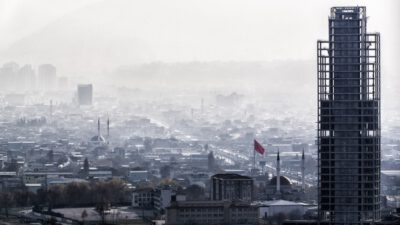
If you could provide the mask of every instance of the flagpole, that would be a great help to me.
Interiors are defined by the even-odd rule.
[[[253,166],[254,172],[256,168],[255,165],[256,162],[254,161],[256,161],[255,156],[255,149],[253,146]]]

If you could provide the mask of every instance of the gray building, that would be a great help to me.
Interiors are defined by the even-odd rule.
[[[44,91],[54,91],[56,87],[57,79],[56,71],[56,67],[50,64],[43,64],[39,66],[38,71],[38,76],[39,88],[40,88]]]
[[[222,201],[235,200],[250,201],[252,200],[253,186],[253,181],[251,177],[244,176],[236,174],[216,174],[211,177],[211,199],[215,201]]]
[[[77,92],[78,104],[81,105],[92,105],[93,93],[93,88],[92,84],[79,84],[77,88]]]
[[[166,208],[166,225],[177,225],[194,224],[203,225],[224,224],[229,225],[240,224],[244,225],[257,224],[258,216],[258,206],[245,202],[214,201],[178,201],[170,203],[172,205]]]
[[[380,35],[367,33],[367,24],[366,7],[332,7],[329,19],[329,41],[318,41],[318,120],[319,194],[319,215],[324,224],[369,224],[380,220],[380,137],[381,124],[380,119]]]

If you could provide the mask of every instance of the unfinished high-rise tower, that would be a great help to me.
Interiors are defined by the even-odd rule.
[[[366,7],[332,7],[329,22],[329,41],[318,41],[318,133],[319,213],[321,224],[370,224],[380,219],[380,146],[381,142],[380,101],[380,33],[367,33],[367,24]]]

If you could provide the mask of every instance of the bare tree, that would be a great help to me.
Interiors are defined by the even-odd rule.
[[[191,185],[186,188],[185,192],[188,200],[204,200],[205,198],[205,192],[204,188],[198,185],[194,184],[195,185]]]
[[[86,210],[83,210],[81,216],[83,224],[85,223],[85,219],[88,215]]]
[[[8,218],[9,214],[9,210],[11,206],[12,207],[14,202],[13,195],[11,193],[7,192],[3,192],[1,193],[0,194],[0,209],[4,209],[4,212],[7,218]]]

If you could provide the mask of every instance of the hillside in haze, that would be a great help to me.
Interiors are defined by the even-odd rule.
[[[294,14],[302,18],[307,12],[289,10],[285,5],[261,1],[247,4],[244,8],[239,2],[233,3],[229,1],[179,1],[175,0],[167,1],[154,0],[144,1],[99,1],[69,13],[33,32],[18,39],[11,45],[2,50],[0,61],[14,61],[31,64],[52,63],[58,67],[63,76],[76,75],[80,76],[95,75],[100,71],[109,70],[121,65],[129,65],[152,61],[175,62],[208,61],[267,61],[297,59],[314,59],[315,40],[320,36],[317,27],[325,25],[320,20],[313,21],[300,31],[295,28],[305,24],[301,21],[290,21],[279,19],[281,16]],[[302,32],[301,36],[294,36],[292,32]],[[292,51],[297,48],[301,50]]]
[[[121,86],[127,86],[143,89],[189,90],[218,90],[235,91],[251,93],[258,93],[265,96],[272,95],[271,98],[282,97],[310,98],[315,99],[316,91],[316,67],[312,61],[275,61],[273,62],[200,62],[178,63],[152,63],[121,67],[105,77],[110,77],[109,82]]]
[[[123,86],[149,89],[153,88],[202,89],[213,88],[238,89],[248,91],[256,90],[269,96],[279,94],[284,96],[305,97],[315,100],[316,90],[316,40],[327,38],[327,13],[333,2],[315,1],[316,10],[312,7],[302,7],[304,3],[291,1],[291,7],[287,7],[288,1],[266,1],[236,2],[220,0],[189,1],[175,0],[166,1],[158,0],[139,1],[117,0],[93,1],[93,3],[66,14],[42,28],[19,39],[5,49],[1,49],[0,62],[16,61],[20,64],[32,64],[36,66],[43,63],[50,63],[56,65],[59,76],[78,77],[80,82],[95,82],[100,80]],[[398,64],[393,63],[397,57],[398,39],[392,29],[400,20],[385,18],[381,13],[393,14],[392,7],[378,4],[368,8],[372,18],[370,29],[382,32],[382,85],[383,105],[394,106],[400,103],[393,97],[400,94],[398,87],[400,80],[397,75]]]

